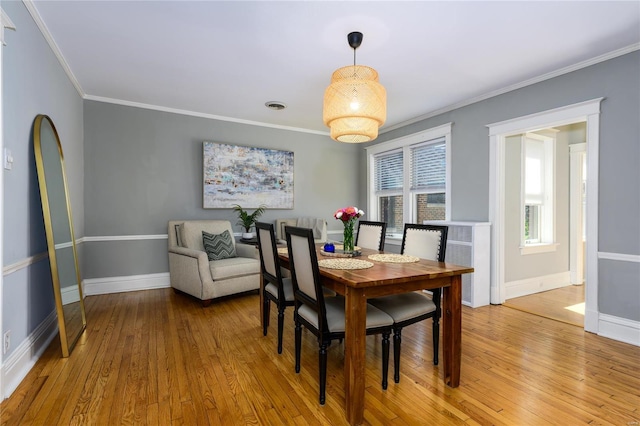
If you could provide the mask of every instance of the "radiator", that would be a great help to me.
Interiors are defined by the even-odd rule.
[[[484,222],[438,221],[424,221],[423,224],[442,225],[448,226],[448,231],[445,261],[451,263],[463,266],[470,266],[474,268],[474,273],[462,275],[462,303],[473,308],[488,305],[490,300],[490,223]]]

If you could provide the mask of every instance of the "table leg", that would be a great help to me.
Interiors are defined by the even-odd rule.
[[[451,286],[443,288],[442,313],[443,325],[443,352],[444,376],[445,384],[454,388],[459,386],[460,378],[461,348],[461,290],[462,284],[460,275],[451,277]]]
[[[345,327],[345,364],[344,368],[345,384],[345,405],[347,421],[351,425],[363,424],[364,409],[365,367],[366,335],[366,298],[362,289],[347,287],[345,297],[346,322]]]

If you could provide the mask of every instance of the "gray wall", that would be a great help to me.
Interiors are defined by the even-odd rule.
[[[276,218],[297,217],[319,217],[327,219],[329,230],[340,230],[340,224],[331,216],[338,208],[357,203],[360,170],[356,167],[361,147],[354,145],[337,143],[327,136],[233,123],[85,100],[85,193],[86,235],[90,237],[155,235],[167,233],[167,221],[175,219],[223,219],[232,221],[235,231],[240,232],[242,228],[235,226],[238,216],[230,209],[203,209],[202,204],[203,171],[202,142],[207,141],[294,151],[294,210],[268,210],[260,219],[272,223]],[[84,272],[86,278],[96,278],[168,272],[166,240],[120,240],[84,242]]]
[[[70,183],[70,193],[76,238],[83,236],[84,220],[83,179],[83,119],[82,100],[44,39],[22,2],[3,2],[2,7],[16,26],[17,31],[5,31],[7,45],[3,47],[3,136],[4,146],[12,151],[14,162],[12,171],[4,170],[4,184],[3,263],[5,267],[22,262],[47,250],[32,140],[32,125],[36,114],[46,114],[51,117],[58,131],[65,156],[66,169]],[[2,358],[7,359],[16,348],[55,309],[48,258],[22,268],[3,277],[2,333],[11,329],[11,349]]]
[[[600,97],[605,98],[601,105],[600,127],[599,224],[599,244],[598,251],[626,255],[640,255],[640,166],[640,52],[637,51],[573,72],[445,113],[383,134],[375,143],[383,142],[453,121],[452,134],[452,220],[468,220],[487,221],[489,214],[489,142],[487,125],[522,116]],[[640,321],[640,276],[628,271],[637,271],[637,264],[621,267],[617,264],[631,262],[609,262],[599,260],[599,312],[636,321]],[[360,192],[366,194],[366,181],[362,181]],[[360,165],[366,164],[363,152]],[[626,303],[618,303],[624,298]]]

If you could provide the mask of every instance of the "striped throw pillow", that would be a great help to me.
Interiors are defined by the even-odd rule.
[[[203,244],[209,261],[237,257],[235,247],[230,232],[226,230],[222,233],[217,235],[208,233],[204,231],[202,232],[203,238]]]

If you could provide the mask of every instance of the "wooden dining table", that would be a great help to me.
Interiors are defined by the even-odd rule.
[[[352,425],[362,424],[364,417],[366,335],[366,302],[368,298],[397,294],[426,289],[443,288],[442,297],[442,319],[443,377],[445,384],[451,387],[459,387],[460,377],[461,345],[461,274],[472,273],[474,268],[421,259],[417,262],[403,263],[390,263],[371,260],[367,255],[385,253],[362,248],[362,255],[355,258],[373,263],[373,267],[365,269],[332,269],[320,267],[322,284],[345,297],[346,324],[345,337],[345,362],[344,366],[345,388],[345,408],[347,421]],[[280,265],[289,269],[288,254],[279,249]],[[317,245],[318,260],[328,258],[321,254],[321,245]]]

